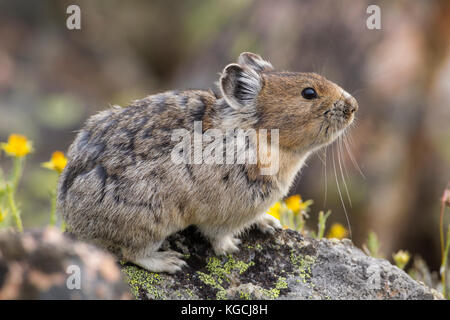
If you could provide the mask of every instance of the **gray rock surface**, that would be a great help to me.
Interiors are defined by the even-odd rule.
[[[27,230],[23,233],[3,231],[0,232],[0,300],[11,299],[128,299],[132,296],[115,259],[112,255],[87,244],[73,240],[55,228],[48,228],[44,229]]]
[[[173,275],[152,273],[130,264],[123,264],[122,271],[126,274],[133,293],[138,299],[442,299],[439,293],[414,280],[404,272],[387,261],[370,257],[354,246],[350,240],[317,240],[303,237],[297,232],[290,230],[279,231],[273,236],[266,235],[254,230],[242,237],[243,242],[240,246],[241,250],[235,254],[224,257],[215,257],[209,244],[192,227],[169,238],[163,245],[164,250],[169,248],[184,253],[188,265],[183,271]]]
[[[126,299],[133,295],[139,299],[442,299],[439,293],[414,280],[405,273],[385,260],[369,257],[347,240],[317,240],[303,237],[297,232],[290,230],[279,231],[273,236],[265,235],[253,229],[242,237],[241,250],[233,255],[218,257],[214,255],[209,244],[193,227],[172,236],[163,244],[163,249],[172,249],[184,253],[188,266],[175,275],[152,273],[128,263],[118,264],[111,255],[92,246],[63,235],[56,229],[47,228],[40,230],[29,230],[22,233],[0,231],[0,299]],[[68,288],[67,282],[71,274],[67,268],[76,265],[80,271],[80,289]]]

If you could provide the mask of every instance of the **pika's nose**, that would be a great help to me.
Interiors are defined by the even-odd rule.
[[[355,98],[351,96],[345,99],[344,104],[345,104],[344,111],[345,114],[349,115],[357,111],[359,107],[357,102]]]

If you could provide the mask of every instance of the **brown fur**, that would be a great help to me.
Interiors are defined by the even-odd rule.
[[[285,195],[308,155],[333,140],[352,120],[358,105],[354,98],[333,83],[318,75],[309,73],[275,72],[271,64],[255,54],[242,53],[237,63],[225,67],[217,89],[207,90],[172,91],[150,96],[134,102],[127,108],[114,107],[91,117],[70,147],[68,154],[69,161],[59,180],[58,205],[70,231],[80,238],[97,244],[149,270],[174,272],[180,269],[184,263],[174,251],[157,252],[159,246],[168,235],[195,224],[213,246],[217,254],[236,251],[239,240],[234,237],[253,223],[266,232],[272,232],[280,226],[278,221],[264,213],[273,203]],[[218,129],[224,133],[231,129],[255,129],[257,133],[264,129],[279,129],[279,171],[272,175],[263,175],[262,170],[266,164],[259,157],[256,164],[175,164],[171,159],[171,152],[178,142],[170,140],[174,129],[183,129],[192,134],[194,121],[201,121],[203,133],[209,129]],[[319,98],[310,100],[303,98],[301,92],[306,87],[315,88]],[[244,151],[262,145],[258,134],[254,141],[251,137]]]

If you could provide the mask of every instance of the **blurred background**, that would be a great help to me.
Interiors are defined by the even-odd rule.
[[[57,174],[40,166],[56,150],[66,151],[78,130],[87,117],[113,104],[127,105],[134,99],[169,89],[208,88],[218,79],[218,74],[226,64],[235,61],[241,51],[258,52],[278,69],[296,71],[314,71],[339,84],[357,98],[360,108],[352,134],[352,151],[364,175],[355,168],[345,151],[343,156],[348,175],[346,180],[352,202],[352,208],[343,194],[353,233],[353,241],[360,247],[366,240],[369,230],[375,231],[381,241],[381,249],[388,258],[400,248],[424,258],[432,269],[437,270],[440,263],[439,230],[439,200],[450,178],[450,1],[376,1],[381,9],[381,30],[369,30],[366,25],[368,1],[311,0],[307,1],[232,1],[120,1],[116,0],[82,1],[43,1],[1,0],[0,5],[0,141],[6,141],[10,133],[24,134],[34,142],[35,152],[27,158],[26,170],[19,192],[25,228],[48,224],[50,206],[49,193],[56,186]],[[332,165],[332,150],[328,147],[327,176],[322,162],[318,156],[311,157],[291,193],[300,193],[304,199],[315,200],[308,223],[311,228],[316,228],[318,210],[332,209],[331,221],[347,225]],[[81,30],[68,30],[66,9],[72,3],[81,7]],[[0,165],[7,170],[10,166],[10,160],[2,155]],[[343,185],[338,171],[341,190]]]

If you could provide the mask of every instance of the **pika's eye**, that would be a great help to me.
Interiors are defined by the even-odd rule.
[[[316,91],[312,88],[308,87],[308,88],[303,89],[301,93],[304,98],[310,100],[318,97]]]

